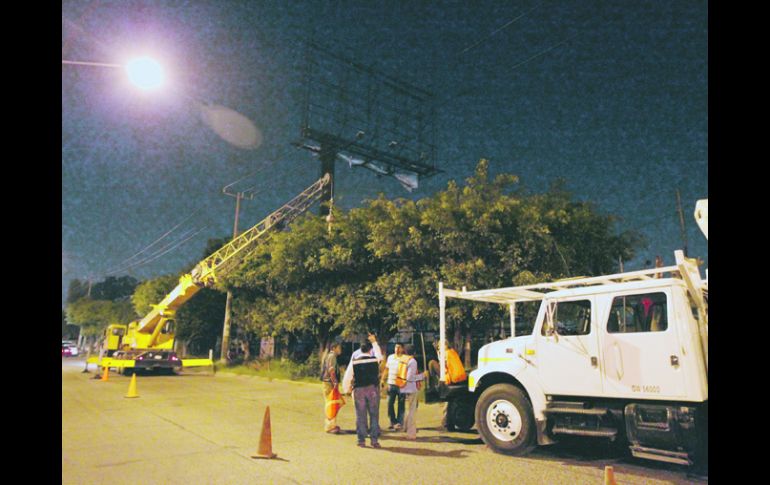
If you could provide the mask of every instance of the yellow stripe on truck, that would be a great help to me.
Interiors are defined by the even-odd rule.
[[[119,359],[115,359],[107,357],[102,358],[101,362],[97,362],[101,367],[122,368],[130,368],[135,367],[135,360]]]
[[[189,367],[210,366],[215,365],[211,359],[206,358],[204,359],[182,359],[182,363],[183,367]]]

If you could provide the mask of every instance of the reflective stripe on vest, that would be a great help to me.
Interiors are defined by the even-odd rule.
[[[378,384],[379,380],[379,367],[377,358],[365,354],[353,360],[354,384],[355,387],[361,387]]]

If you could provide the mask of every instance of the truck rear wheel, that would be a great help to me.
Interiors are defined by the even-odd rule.
[[[480,434],[484,442],[496,452],[511,455],[524,455],[533,449],[536,444],[536,434],[534,418],[531,403],[525,394],[517,387],[510,384],[496,384],[485,390],[481,395],[476,405],[475,412],[475,421]]]

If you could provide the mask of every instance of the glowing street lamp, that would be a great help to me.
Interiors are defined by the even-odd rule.
[[[146,90],[152,90],[160,87],[164,84],[165,78],[165,74],[161,65],[153,59],[145,56],[131,60],[124,66],[130,81],[139,88]]]
[[[158,88],[164,84],[165,80],[165,73],[161,65],[155,60],[146,56],[133,59],[124,64],[62,60],[62,64],[117,68],[124,68],[131,83],[143,90],[153,90]]]
[[[256,149],[262,144],[262,134],[250,119],[234,110],[218,105],[205,102],[191,96],[182,94],[194,103],[200,114],[202,121],[224,140],[233,145],[243,149]],[[135,86],[144,91],[153,91],[163,86],[165,82],[165,71],[159,62],[147,56],[131,59],[124,64],[63,60],[61,64],[116,68],[123,68],[130,82]]]

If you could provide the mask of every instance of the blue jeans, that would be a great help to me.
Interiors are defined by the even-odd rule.
[[[377,385],[372,385],[359,388],[355,388],[353,392],[356,414],[356,430],[359,443],[364,443],[368,432],[372,444],[377,443],[380,434],[379,419],[379,404],[380,402],[379,389]]]
[[[388,415],[391,427],[397,423],[403,425],[404,413],[405,406],[404,404],[405,394],[401,394],[399,386],[393,385],[389,385],[388,388],[388,403],[387,401]],[[393,409],[397,407],[397,411]],[[397,406],[395,405],[397,400]]]

